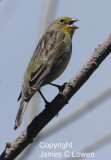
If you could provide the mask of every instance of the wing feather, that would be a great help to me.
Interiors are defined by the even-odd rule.
[[[45,65],[46,66],[42,66],[39,71],[39,68],[37,68],[37,70],[33,73],[31,75],[31,79],[29,81],[29,86],[27,90],[25,91],[24,95],[24,99],[25,101],[29,101],[30,99],[37,90],[39,90],[39,89],[43,83],[45,78],[46,78],[47,74],[49,73],[50,67],[48,67]]]

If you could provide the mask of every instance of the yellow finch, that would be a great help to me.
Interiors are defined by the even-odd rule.
[[[62,17],[54,21],[48,28],[40,40],[28,65],[26,71],[24,75],[24,78],[22,86],[22,90],[18,99],[18,100],[21,98],[20,106],[16,117],[14,129],[15,129],[21,125],[22,119],[28,103],[32,97],[35,93],[37,90],[38,92],[41,87],[41,86],[45,85],[51,82],[60,76],[63,72],[68,64],[69,61],[71,56],[72,48],[72,37],[75,31],[78,27],[73,24],[73,23],[77,21],[76,19],[66,17]]]

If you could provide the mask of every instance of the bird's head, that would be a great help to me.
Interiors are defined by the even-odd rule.
[[[72,37],[75,30],[75,29],[79,28],[75,25],[74,26],[74,22],[79,21],[77,19],[66,17],[63,17],[56,19],[51,25],[52,28],[54,29],[68,34]]]

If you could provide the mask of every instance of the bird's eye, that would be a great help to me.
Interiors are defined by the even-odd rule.
[[[64,19],[60,19],[60,22],[64,22],[65,20]]]

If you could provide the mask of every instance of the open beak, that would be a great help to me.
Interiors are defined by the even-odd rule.
[[[79,20],[75,19],[72,18],[69,22],[69,27],[75,29],[76,29],[80,28],[75,25],[74,26],[74,22],[77,22]]]

